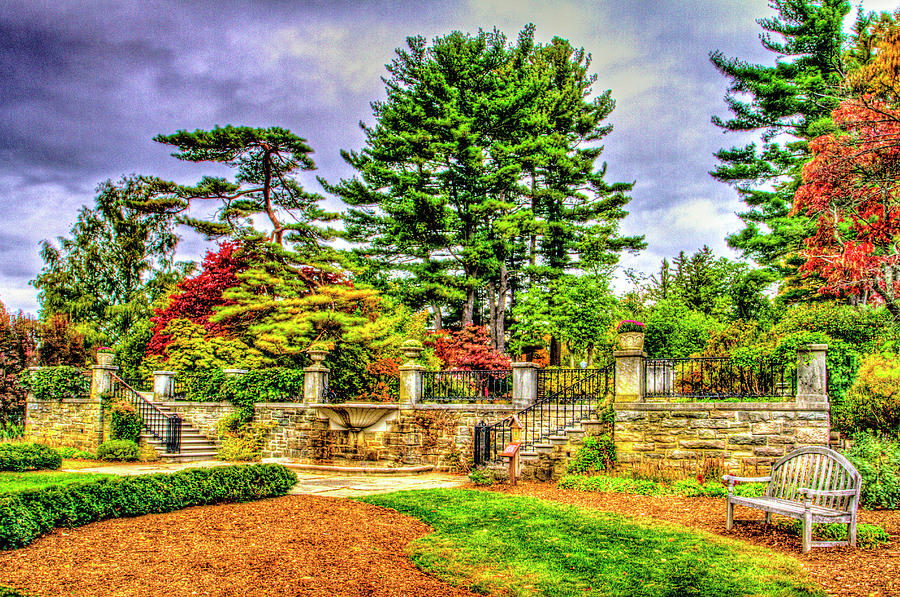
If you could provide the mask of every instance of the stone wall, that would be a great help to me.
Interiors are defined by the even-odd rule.
[[[382,466],[432,465],[439,470],[460,470],[471,460],[474,426],[481,420],[494,421],[513,413],[513,405],[452,404],[444,405],[427,404],[403,405],[370,429],[357,433],[339,428],[323,414],[305,403],[256,403],[254,422],[269,427],[263,452],[263,458],[288,458],[310,464],[359,465],[377,462]],[[216,423],[222,417],[237,410],[229,403],[210,403],[175,401],[163,403],[210,438],[217,437]]]
[[[203,402],[181,401],[160,402],[161,405],[171,409],[203,435],[210,439],[214,440],[218,438],[217,424],[220,419],[229,414],[234,413],[237,409],[229,402]]]
[[[789,402],[769,403],[616,403],[614,437],[620,463],[656,462],[663,466],[691,467],[706,459],[722,459],[726,468],[733,471],[765,469],[783,455],[801,445],[827,445],[830,430],[828,405]]]
[[[102,406],[99,400],[84,399],[36,400],[30,395],[26,404],[25,438],[29,441],[39,442],[58,447],[68,447],[84,451],[95,452],[104,438],[104,419]]]

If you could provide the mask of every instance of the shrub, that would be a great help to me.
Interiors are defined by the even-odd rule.
[[[559,480],[558,487],[562,489],[572,489],[591,492],[613,492],[652,496],[661,495],[680,495],[688,497],[725,497],[728,489],[718,481],[712,481],[702,484],[694,479],[675,481],[671,485],[650,480],[624,477],[596,476],[588,477],[569,475]],[[734,494],[746,497],[756,497],[764,495],[766,487],[765,483],[749,483],[738,485],[734,489]]]
[[[853,436],[853,445],[846,455],[862,476],[862,484],[861,505],[870,508],[897,509],[900,505],[900,440],[864,433],[859,433]]]
[[[681,301],[669,299],[664,299],[657,302],[646,322],[645,331],[645,349],[651,356],[674,358],[686,357],[703,350],[713,331],[725,327],[708,316],[692,310]]]
[[[37,400],[61,400],[67,398],[74,398],[83,397],[89,394],[89,382],[80,369],[66,366],[58,367],[45,367],[35,371],[23,371],[20,377],[20,381],[23,386],[29,389]]]
[[[474,470],[469,473],[468,478],[474,485],[479,486],[488,486],[493,485],[494,481],[493,476],[489,475],[489,474],[482,470]]]
[[[617,461],[617,457],[614,443],[607,434],[600,437],[586,437],[567,467],[567,472],[572,473],[585,474],[609,469]]]
[[[890,538],[889,534],[880,526],[863,523],[858,523],[857,528],[857,546],[864,549],[876,548],[880,545],[889,542]],[[813,537],[819,540],[832,541],[846,541],[848,528],[846,524],[834,523],[825,523],[813,525]],[[802,530],[802,526],[800,521],[793,519],[779,518],[774,522],[775,526],[791,534],[799,536]]]
[[[68,447],[63,447],[59,448],[55,448],[63,459],[71,459],[96,460],[96,454]]]
[[[870,430],[890,433],[900,430],[900,356],[887,354],[873,354],[865,357],[859,370],[856,379],[847,394],[843,407],[843,418],[844,426],[851,430],[859,431]]]
[[[160,473],[149,475],[112,477],[72,484],[67,486],[51,486],[36,490],[0,495],[0,549],[18,548],[29,544],[41,535],[57,527],[75,527],[99,520],[171,511],[193,506],[247,501],[283,495],[297,482],[296,474],[280,465],[266,464],[187,469],[170,474]]]
[[[18,472],[32,470],[55,470],[61,466],[62,458],[59,453],[47,446],[35,443],[21,443],[17,444],[0,444],[0,471],[14,471]]]
[[[129,440],[111,440],[101,444],[98,449],[97,456],[100,460],[111,461],[137,461],[140,457],[140,449],[137,443]]]
[[[127,440],[135,443],[139,442],[141,433],[143,429],[143,422],[142,418],[132,404],[121,402],[114,405],[111,410],[111,414],[110,435],[112,440]]]

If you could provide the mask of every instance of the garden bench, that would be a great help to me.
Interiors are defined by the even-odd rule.
[[[802,520],[802,550],[804,554],[814,546],[856,545],[857,510],[860,496],[861,476],[852,464],[839,453],[825,447],[804,447],[787,454],[775,463],[769,477],[749,478],[726,475],[722,477],[728,486],[726,529],[732,529],[734,505],[740,505],[765,511],[766,523],[770,523],[772,513]],[[848,541],[812,541],[812,527],[813,523],[848,523]],[[764,497],[742,497],[733,495],[734,484],[745,482],[768,482]]]

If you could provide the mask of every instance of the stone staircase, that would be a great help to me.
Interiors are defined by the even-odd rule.
[[[181,428],[181,449],[179,453],[171,454],[166,453],[164,444],[145,429],[140,436],[149,445],[154,447],[162,460],[166,462],[187,462],[218,459],[218,442],[211,440],[203,435],[188,422],[182,419]],[[167,414],[177,414],[170,408],[158,403],[153,403],[158,409]]]

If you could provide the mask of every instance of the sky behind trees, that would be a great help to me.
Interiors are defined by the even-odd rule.
[[[723,237],[742,227],[735,213],[743,209],[734,191],[707,175],[715,165],[714,150],[739,143],[737,135],[725,136],[709,122],[712,115],[726,116],[723,97],[728,83],[707,60],[710,50],[768,64],[773,57],[760,46],[756,19],[773,14],[764,0],[648,1],[554,1],[520,0],[227,2],[127,1],[103,2],[6,0],[0,8],[0,214],[0,300],[11,310],[37,311],[36,292],[27,282],[40,272],[39,241],[67,234],[81,205],[92,204],[98,183],[136,172],[189,183],[211,169],[174,160],[168,147],[152,142],[153,135],[222,125],[281,126],[308,140],[319,169],[304,179],[309,189],[319,190],[315,174],[333,182],[353,173],[337,153],[342,149],[361,149],[364,140],[358,122],[373,123],[370,102],[384,97],[384,66],[410,34],[431,38],[457,29],[471,33],[496,26],[513,40],[526,24],[533,21],[539,42],[559,35],[592,53],[597,94],[609,88],[618,106],[609,119],[616,129],[606,138],[607,181],[637,181],[622,232],[647,235],[648,249],[623,259],[621,265],[652,272],[662,258],[710,245],[717,254],[730,255]],[[200,259],[209,245],[184,228],[179,259]],[[864,10],[893,10],[896,1],[865,0]]]

